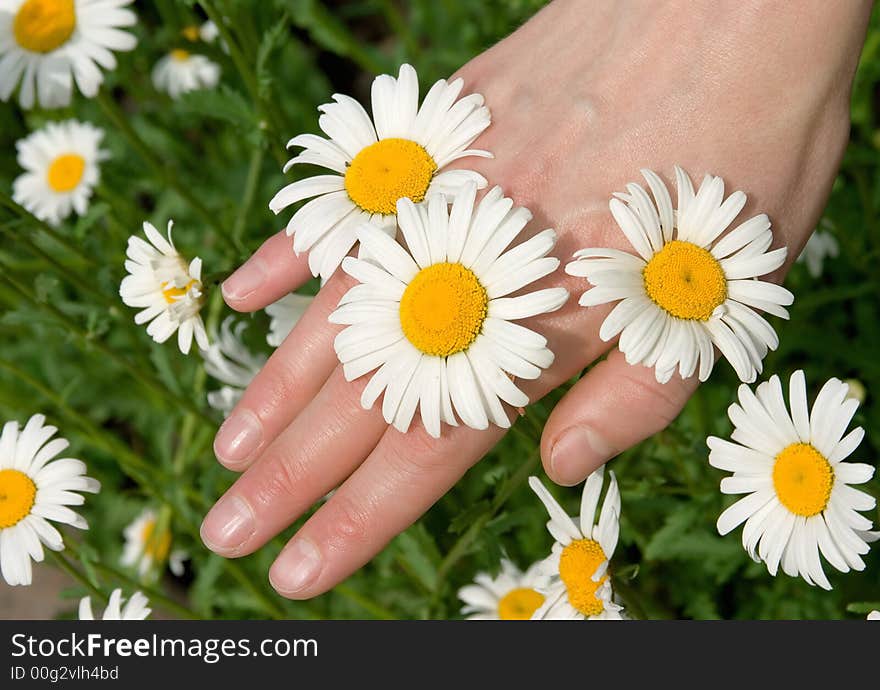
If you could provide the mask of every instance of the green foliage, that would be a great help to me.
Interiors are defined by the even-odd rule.
[[[206,406],[205,393],[213,388],[197,356],[183,357],[172,344],[155,345],[118,298],[127,238],[147,219],[161,228],[173,217],[180,250],[203,257],[206,273],[222,277],[281,225],[267,209],[267,200],[291,178],[281,174],[286,140],[297,133],[317,131],[317,106],[338,90],[366,99],[372,73],[393,70],[404,60],[417,65],[423,85],[447,75],[514,29],[544,4],[538,0],[444,1],[353,0],[193,1],[138,2],[138,50],[121,56],[98,101],[78,98],[62,112],[23,112],[13,105],[0,104],[0,191],[7,196],[19,170],[13,154],[15,141],[51,120],[73,117],[104,127],[111,159],[102,166],[102,180],[86,216],[66,222],[52,238],[40,225],[0,205],[0,266],[0,419],[19,419],[41,411],[72,441],[71,455],[84,458],[105,488],[82,509],[92,528],[65,553],[84,578],[71,593],[141,586],[163,615],[229,618],[434,618],[460,615],[455,593],[479,571],[496,572],[503,553],[524,567],[545,556],[551,543],[543,508],[526,486],[527,475],[537,472],[539,430],[563,389],[531,407],[527,417],[420,520],[341,586],[310,602],[288,602],[272,592],[265,575],[291,529],[252,556],[230,562],[209,553],[201,544],[197,527],[208,508],[235,478],[215,461],[210,445],[220,418]],[[621,541],[612,567],[617,590],[632,616],[655,618],[838,618],[878,608],[880,556],[871,553],[866,573],[830,573],[835,590],[827,593],[750,562],[736,534],[720,538],[714,521],[729,501],[717,490],[722,474],[708,466],[705,436],[729,434],[726,410],[738,384],[722,364],[671,427],[614,460],[622,491]],[[797,264],[787,280],[797,297],[790,323],[777,322],[782,345],[765,363],[765,371],[784,375],[805,367],[812,392],[829,376],[858,378],[869,393],[855,420],[869,432],[856,457],[874,463],[880,442],[879,273],[880,252],[880,121],[877,110],[880,75],[880,26],[874,16],[854,89],[852,141],[824,216],[842,251],[816,280]],[[230,51],[207,45],[204,51],[223,66],[223,83],[216,91],[197,91],[175,102],[155,92],[148,74],[157,59],[175,45],[181,28],[208,16],[229,17],[222,30]],[[174,543],[191,554],[184,578],[139,576],[119,566],[123,528],[146,506],[170,510]],[[266,351],[267,317],[262,312],[250,318],[249,343]],[[228,312],[214,289],[205,314],[214,328]],[[573,515],[578,512],[579,490],[553,490]],[[880,496],[876,477],[865,490]]]

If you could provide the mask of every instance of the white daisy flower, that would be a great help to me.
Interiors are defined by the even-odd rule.
[[[69,507],[83,505],[84,499],[78,492],[98,493],[101,483],[85,475],[86,466],[81,460],[70,458],[53,459],[70,445],[63,437],[50,440],[57,430],[54,426],[45,425],[45,416],[37,414],[31,417],[23,429],[14,421],[5,423],[0,438],[0,572],[8,585],[30,585],[32,580],[31,560],[41,562],[44,557],[43,545],[54,551],[61,551],[64,547],[62,536],[50,521],[67,524],[80,529],[88,529],[88,523]]]
[[[546,526],[555,540],[550,556],[540,564],[540,572],[552,579],[542,590],[546,601],[534,612],[533,619],[621,620],[622,607],[615,603],[607,569],[617,544],[619,534],[620,496],[615,474],[611,470],[609,485],[596,523],[595,518],[604,479],[604,466],[588,476],[583,490],[580,517],[571,519],[536,476],[529,477],[529,484],[546,508],[550,517]]]
[[[163,343],[177,331],[179,348],[183,354],[188,354],[194,336],[199,348],[206,349],[209,344],[204,324],[199,313],[204,301],[201,278],[202,260],[197,257],[188,264],[175,248],[171,238],[173,222],[169,220],[167,230],[168,240],[164,238],[150,222],[144,222],[143,227],[149,243],[137,236],[131,236],[128,241],[126,269],[129,273],[123,280],[120,287],[120,295],[125,304],[142,310],[135,317],[135,323],[140,324],[150,322],[146,332],[158,343]]]
[[[867,615],[867,620],[876,621],[876,620],[880,620],[880,611],[876,610],[874,610]]]
[[[455,196],[466,182],[475,182],[480,189],[486,186],[486,178],[468,169],[444,170],[452,161],[469,156],[492,157],[487,152],[467,148],[490,125],[490,114],[481,95],[471,94],[459,99],[464,80],[437,80],[419,107],[419,88],[416,70],[404,63],[397,79],[387,75],[377,76],[372,85],[372,120],[358,102],[346,95],[334,94],[335,102],[320,106],[319,125],[329,139],[307,133],[291,139],[287,145],[305,148],[285,165],[285,172],[298,163],[318,165],[336,173],[309,177],[286,186],[268,204],[274,214],[297,202],[314,197],[294,214],[287,226],[287,235],[293,235],[296,254],[309,250],[309,264],[313,275],[328,279],[357,241],[357,228],[366,221],[394,234],[397,201],[406,198],[418,203],[435,192]]]
[[[105,132],[89,123],[82,123],[75,120],[69,120],[62,122],[52,122],[16,143],[18,164],[26,171],[13,181],[13,199],[40,219],[56,227],[73,212],[82,215],[86,212],[94,189],[100,178],[99,163],[109,156],[107,151],[99,148]]]
[[[745,384],[739,387],[739,404],[733,403],[727,412],[734,426],[732,442],[709,436],[710,465],[735,474],[722,480],[721,491],[726,494],[747,494],[720,514],[716,528],[723,536],[744,522],[743,547],[756,562],[764,562],[774,577],[779,566],[790,576],[801,576],[809,583],[832,589],[820,563],[819,552],[839,571],[862,570],[865,566],[861,556],[869,552],[868,543],[880,537],[880,533],[871,533],[872,521],[856,512],[874,510],[875,498],[850,486],[867,482],[875,472],[869,464],[844,462],[865,436],[860,426],[843,436],[859,404],[847,396],[847,386],[837,379],[830,379],[822,388],[809,412],[804,372],[799,370],[790,377],[788,411],[778,375],[759,385],[754,394]]]
[[[819,278],[822,273],[824,260],[826,257],[835,258],[839,255],[839,245],[832,233],[816,229],[811,235],[802,252],[797,259],[797,263],[804,263],[811,277]]]
[[[152,81],[157,90],[167,93],[171,98],[176,99],[186,93],[201,89],[213,89],[219,83],[221,67],[203,55],[195,54],[183,49],[175,49],[160,59],[154,68],[152,74]]]
[[[456,426],[456,413],[469,428],[486,429],[490,422],[505,428],[511,425],[502,401],[516,408],[528,404],[528,398],[510,378],[535,379],[554,361],[544,337],[512,321],[558,310],[569,296],[564,288],[549,288],[513,297],[509,296],[557,269],[559,259],[545,256],[555,245],[556,233],[550,228],[505,252],[532,216],[527,209],[517,207],[495,186],[474,209],[476,185],[471,181],[449,211],[444,194],[418,205],[405,198],[398,202],[398,221],[409,252],[375,225],[365,224],[358,231],[358,239],[376,260],[345,258],[342,269],[360,282],[342,297],[339,308],[329,316],[330,322],[349,326],[336,336],[334,345],[348,381],[353,380],[379,367],[362,393],[361,404],[368,410],[384,391],[383,418],[405,433],[418,406],[427,433],[438,438],[442,421]]]
[[[276,302],[267,306],[265,310],[270,318],[270,330],[266,337],[267,343],[273,347],[279,347],[313,301],[314,297],[290,293]]]
[[[145,620],[151,612],[148,599],[143,593],[137,591],[122,605],[123,599],[121,589],[115,589],[111,594],[108,605],[103,614],[102,620]],[[80,600],[78,616],[80,620],[96,620],[92,611],[91,598],[87,596]]]
[[[172,536],[170,531],[166,530],[161,534],[156,533],[158,515],[153,509],[146,508],[124,530],[125,543],[120,563],[124,566],[136,568],[140,576],[144,577],[157,565],[161,566],[167,561],[171,572],[178,577],[184,574],[184,561],[190,557],[184,549],[172,549]]]
[[[266,362],[266,356],[259,354],[255,355],[246,347],[241,338],[241,333],[247,326],[247,322],[241,321],[234,325],[235,317],[227,317],[222,324],[220,334],[212,339],[212,343],[207,349],[202,351],[206,373],[226,385],[218,390],[209,392],[207,397],[210,406],[227,416],[242,397],[244,391]]]
[[[544,596],[538,590],[546,579],[539,571],[539,564],[535,564],[523,573],[509,559],[501,559],[501,571],[495,579],[486,573],[480,573],[475,578],[474,583],[461,588],[458,593],[458,597],[465,605],[461,610],[468,620],[528,620],[544,601]]]
[[[44,109],[69,106],[74,81],[82,94],[90,98],[96,95],[104,79],[102,71],[116,69],[116,59],[112,51],[131,51],[136,45],[136,36],[123,29],[136,24],[136,13],[126,8],[134,0],[4,0],[0,9],[0,100],[7,101],[20,83],[18,98],[22,108],[30,109],[38,102]]]
[[[787,256],[785,247],[767,252],[773,240],[768,217],[763,213],[748,220],[718,239],[746,204],[746,195],[738,190],[725,199],[722,178],[707,175],[695,195],[689,175],[676,166],[678,209],[674,212],[669,192],[659,177],[650,170],[641,170],[653,195],[653,202],[641,185],[629,183],[626,194],[616,194],[610,203],[611,213],[638,256],[613,249],[597,248],[581,249],[565,270],[571,275],[585,277],[594,287],[583,294],[579,304],[588,307],[620,301],[605,319],[598,335],[606,342],[620,334],[618,346],[629,363],[654,367],[658,382],[667,382],[677,369],[683,379],[698,371],[701,382],[708,378],[714,365],[713,344],[728,359],[742,381],[752,382],[761,371],[764,355],[779,344],[777,334],[756,309],[786,318],[794,296],[782,286],[755,279],[780,267]]]

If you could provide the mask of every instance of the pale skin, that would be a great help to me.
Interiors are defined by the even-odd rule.
[[[788,263],[769,279],[781,281],[820,218],[848,138],[850,90],[871,7],[869,2],[666,1],[556,0],[512,35],[461,68],[466,92],[481,92],[492,110],[493,124],[473,145],[494,152],[494,159],[461,160],[534,214],[531,231],[554,227],[560,237],[554,254],[564,263],[581,247],[612,247],[632,251],[608,212],[608,199],[647,167],[659,172],[674,193],[672,165],[682,165],[698,185],[705,172],[722,176],[728,193],[741,188],[750,198],[737,222],[764,211],[773,220],[774,247],[788,246]],[[363,410],[358,401],[369,376],[346,383],[332,345],[339,328],[326,319],[353,280],[337,270],[285,342],[277,349],[218,433],[213,447],[221,464],[241,475],[205,518],[201,533],[207,547],[226,558],[251,554],[292,523],[331,489],[338,489],[292,538],[268,572],[273,587],[283,596],[301,600],[324,593],[371,559],[391,539],[415,521],[500,439],[505,430],[443,427],[441,439],[431,438],[417,420],[405,435],[386,425],[379,409]],[[557,483],[573,486],[610,458],[669,425],[698,385],[695,378],[658,384],[651,369],[626,364],[620,353],[598,338],[599,325],[612,307],[580,308],[576,299],[590,285],[559,270],[533,287],[565,286],[573,295],[561,310],[523,323],[547,336],[556,361],[538,380],[518,384],[535,401],[613,349],[572,388],[554,410],[543,431],[540,451],[546,473]],[[310,279],[305,255],[296,257],[283,230],[266,241],[222,287],[227,305],[241,313],[259,310]]]

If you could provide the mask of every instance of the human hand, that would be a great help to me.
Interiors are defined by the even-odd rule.
[[[475,144],[494,153],[495,159],[465,162],[534,214],[531,231],[554,226],[560,238],[554,254],[565,262],[579,247],[596,246],[632,250],[608,213],[608,199],[647,166],[669,178],[675,162],[698,178],[707,171],[724,177],[728,191],[742,188],[750,197],[741,219],[765,211],[773,221],[775,246],[789,246],[788,263],[770,279],[780,280],[813,229],[827,197],[847,139],[849,90],[870,5],[849,3],[830,8],[817,0],[793,9],[768,3],[646,3],[596,2],[556,1],[508,38],[461,69],[467,91],[484,94],[494,122]],[[404,435],[387,426],[379,409],[362,410],[359,400],[369,376],[346,383],[332,343],[340,329],[326,320],[353,281],[338,270],[250,387],[217,436],[214,450],[225,467],[244,473],[207,516],[201,533],[209,548],[229,558],[252,553],[295,520],[330,489],[340,487],[298,532],[269,570],[273,586],[286,597],[307,598],[326,591],[371,558],[395,535],[411,524],[496,443],[504,431],[445,427],[440,439],[432,439],[418,422]],[[540,451],[548,474],[559,483],[576,484],[607,459],[667,426],[696,387],[695,378],[658,384],[650,368],[628,365],[616,349],[577,383],[555,409],[544,430]],[[583,309],[572,298],[563,309],[524,323],[547,337],[556,362],[537,380],[520,384],[532,401],[538,399],[602,356],[609,346],[596,335],[611,306]],[[237,311],[255,311],[274,301],[310,278],[306,255],[296,258],[283,231],[268,240],[224,286],[225,301]],[[579,296],[589,285],[558,270],[532,288],[563,285]]]

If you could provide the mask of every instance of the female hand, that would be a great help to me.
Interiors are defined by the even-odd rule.
[[[729,192],[740,188],[750,196],[742,218],[764,211],[773,221],[775,246],[788,245],[788,263],[770,279],[780,280],[814,228],[828,195],[847,140],[849,92],[870,10],[870,2],[832,3],[815,0],[792,5],[758,1],[722,3],[706,0],[664,3],[556,0],[511,36],[464,66],[465,90],[484,94],[494,122],[474,145],[494,152],[494,160],[468,159],[465,163],[533,213],[532,231],[554,226],[560,239],[554,254],[565,262],[581,247],[614,247],[631,251],[608,211],[608,199],[647,166],[669,179],[675,163],[699,180],[705,172],[722,176]],[[346,383],[332,345],[339,328],[326,319],[353,280],[338,270],[244,395],[214,441],[221,464],[243,474],[206,516],[202,538],[213,551],[230,558],[252,553],[293,522],[330,489],[339,489],[299,530],[271,567],[269,578],[279,594],[303,599],[325,592],[375,555],[390,539],[410,525],[495,444],[504,431],[444,427],[440,439],[431,438],[417,421],[406,435],[385,424],[380,409],[363,410],[358,400],[369,377]],[[697,385],[694,379],[657,383],[652,369],[628,365],[616,349],[577,383],[554,410],[544,430],[540,451],[548,475],[562,485],[580,482],[601,463],[670,424]],[[580,308],[576,298],[589,285],[558,270],[534,288],[563,285],[574,295],[560,311],[533,319],[535,330],[547,336],[556,361],[536,382],[519,382],[532,400],[538,399],[604,354],[610,345],[599,340],[598,328],[611,307]],[[296,257],[283,230],[268,240],[222,287],[231,308],[244,312],[261,309],[309,279],[306,256]]]

